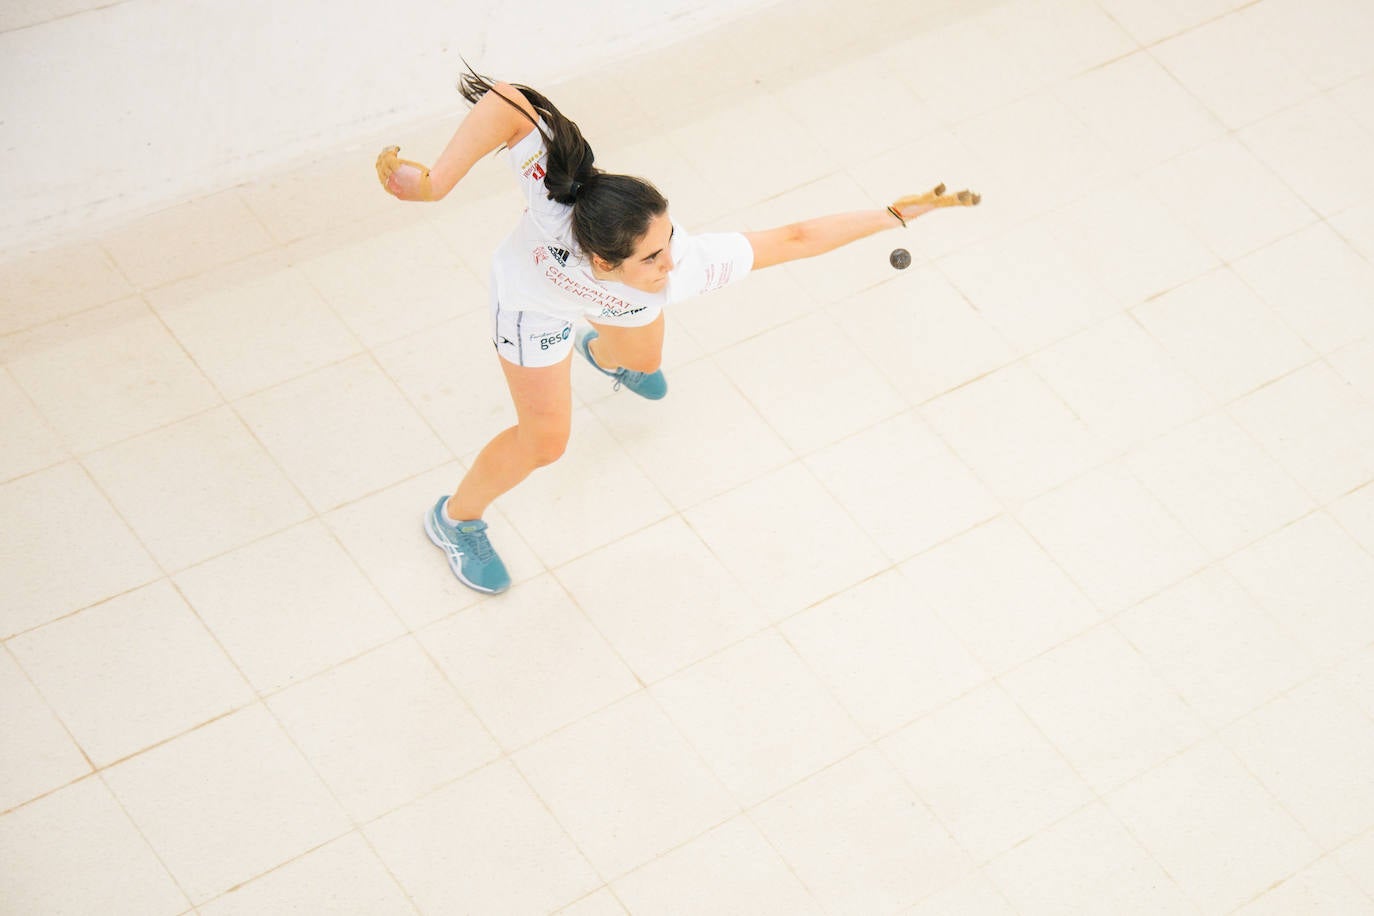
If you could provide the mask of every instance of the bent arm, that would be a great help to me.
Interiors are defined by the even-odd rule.
[[[508,83],[497,83],[467,114],[429,172],[431,195],[425,196],[422,191],[422,171],[414,166],[404,165],[395,171],[386,184],[387,191],[403,200],[439,200],[446,196],[467,173],[476,162],[497,149],[514,145],[535,129],[533,122],[521,112],[537,117],[536,113],[523,94]],[[496,97],[499,92],[505,99]]]

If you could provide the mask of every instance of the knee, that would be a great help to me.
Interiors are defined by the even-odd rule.
[[[569,438],[569,430],[546,430],[521,437],[527,454],[534,467],[542,467],[552,464],[561,458],[565,452]]]

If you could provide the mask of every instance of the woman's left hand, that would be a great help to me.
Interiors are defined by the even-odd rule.
[[[930,191],[923,194],[905,196],[893,202],[891,207],[899,213],[902,219],[907,220],[913,219],[938,208],[956,206],[977,206],[981,200],[981,195],[968,190],[963,190],[950,194],[945,194],[946,188],[942,182]]]

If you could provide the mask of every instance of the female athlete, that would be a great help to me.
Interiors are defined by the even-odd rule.
[[[668,387],[660,367],[666,305],[739,282],[750,271],[817,255],[907,222],[940,207],[978,204],[979,196],[966,191],[945,195],[943,184],[925,194],[900,198],[887,208],[835,214],[759,232],[690,235],[670,219],[667,200],[648,180],[602,171],[580,129],[541,94],[526,86],[492,82],[469,70],[458,86],[472,107],[431,169],[397,157],[398,147],[387,147],[376,162],[384,189],[403,201],[434,201],[444,198],[482,157],[504,146],[528,207],[494,256],[490,292],[492,338],[515,406],[518,422],[485,445],[453,495],[441,497],[425,516],[425,533],[446,553],[452,570],[465,585],[488,594],[509,588],[509,573],[490,543],[482,516],[493,500],[565,453],[572,411],[570,368],[573,350],[616,384],[650,400],[664,397]]]

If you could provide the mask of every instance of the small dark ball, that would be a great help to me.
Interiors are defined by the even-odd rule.
[[[899,248],[892,251],[889,258],[891,265],[895,268],[900,270],[908,268],[912,262],[911,255],[906,249]]]

